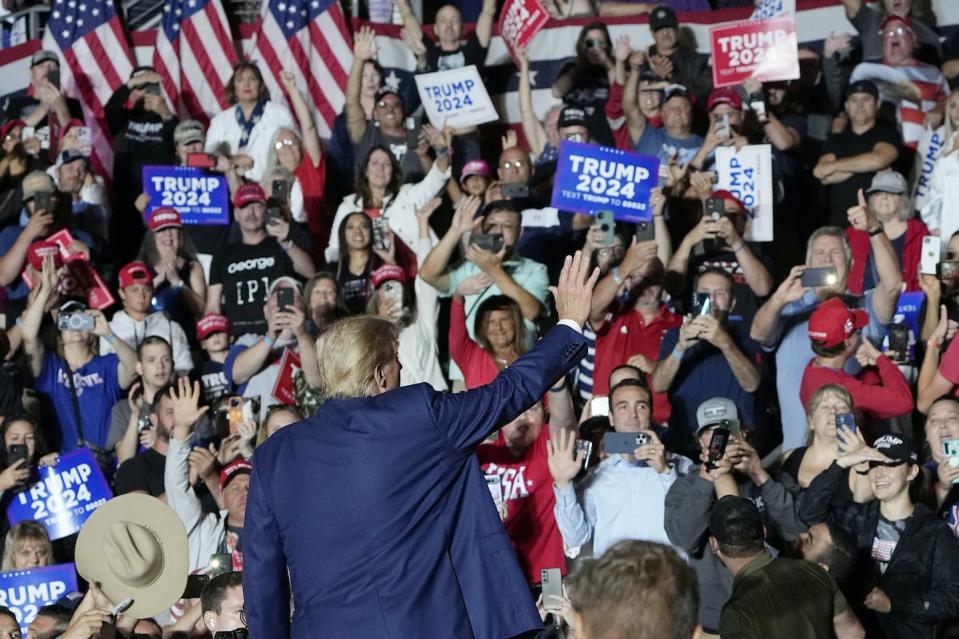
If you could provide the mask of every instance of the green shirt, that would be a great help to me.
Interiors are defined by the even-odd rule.
[[[846,611],[848,605],[842,593],[829,573],[819,565],[807,561],[772,557],[766,553],[745,566],[734,579],[731,597],[722,609],[720,621],[720,635],[725,639],[766,639],[774,637],[788,637],[792,639],[830,639],[833,635],[833,618]]]

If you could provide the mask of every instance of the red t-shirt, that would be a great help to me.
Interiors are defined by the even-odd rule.
[[[504,501],[507,505],[507,515],[504,524],[518,556],[519,562],[529,583],[540,583],[542,569],[559,567],[564,575],[566,570],[562,537],[553,514],[555,499],[552,486],[553,480],[548,469],[546,444],[549,437],[549,426],[545,423],[538,438],[522,458],[514,458],[506,447],[501,434],[494,443],[482,444],[476,450],[484,474],[500,474]]]
[[[938,369],[938,372],[947,380],[957,387],[952,390],[954,395],[959,396],[959,339],[953,339],[945,352],[941,357]]]
[[[295,173],[303,194],[303,206],[311,239],[312,256],[317,265],[325,262],[324,249],[329,243],[331,222],[328,216],[324,201],[326,173],[326,155],[322,154],[318,166],[314,167],[308,154],[304,152],[303,157]]]
[[[803,406],[807,406],[812,397],[819,388],[828,384],[838,384],[846,388],[853,401],[854,408],[878,419],[887,419],[904,415],[911,412],[913,408],[913,397],[908,383],[896,364],[885,355],[880,355],[875,366],[863,370],[857,377],[843,371],[816,365],[814,357],[807,365],[804,371],[800,389],[800,399]]]
[[[608,395],[608,378],[611,371],[618,366],[626,363],[631,356],[641,354],[653,362],[657,361],[663,336],[671,329],[682,324],[682,316],[672,313],[664,304],[657,315],[647,325],[638,311],[631,309],[613,318],[597,331],[593,378],[593,394],[599,396]],[[667,394],[653,392],[653,420],[657,423],[667,423],[671,412]],[[651,389],[651,378],[647,376],[647,384]]]

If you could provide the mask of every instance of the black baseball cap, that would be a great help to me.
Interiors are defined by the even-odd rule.
[[[678,28],[679,23],[675,12],[670,8],[666,6],[657,6],[650,15],[649,23],[651,31],[656,31],[660,29],[669,27]]]
[[[754,503],[750,500],[742,497],[727,495],[716,502],[712,507],[710,512],[709,525],[710,534],[721,543],[732,545],[742,545],[753,543],[762,542],[765,536],[765,531],[762,516]]]
[[[880,452],[893,462],[900,463],[917,463],[918,459],[918,454],[915,445],[911,439],[903,435],[895,434],[885,434],[874,441],[873,448]]]
[[[866,93],[877,99],[879,96],[878,86],[870,80],[858,80],[858,81],[851,83],[847,91],[846,96],[847,98],[856,93]]]

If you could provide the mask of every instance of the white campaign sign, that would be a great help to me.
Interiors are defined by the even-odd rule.
[[[438,128],[446,125],[459,129],[498,120],[499,116],[492,102],[474,64],[463,68],[426,74],[415,75],[415,79],[421,101],[431,124]]]
[[[924,129],[919,141],[916,156],[916,181],[914,189],[914,197],[913,208],[920,211],[925,204],[929,191],[932,174],[936,163],[941,154],[952,146],[946,138],[944,125],[934,130]]]
[[[743,147],[738,151],[731,147],[720,147],[716,149],[716,169],[718,173],[717,189],[728,190],[745,204],[750,213],[750,223],[746,231],[744,239],[757,242],[773,241],[773,216],[774,198],[772,172],[771,145],[753,145]]]

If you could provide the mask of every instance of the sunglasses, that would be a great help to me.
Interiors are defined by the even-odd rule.
[[[607,42],[604,40],[590,39],[586,41],[587,46],[591,48],[604,48],[607,46]]]

